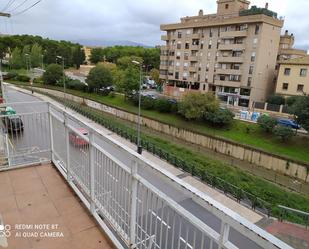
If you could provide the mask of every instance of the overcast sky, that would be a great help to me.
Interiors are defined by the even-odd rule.
[[[216,0],[114,0],[110,1],[106,0],[42,0],[42,2],[33,8],[23,14],[12,17],[10,21],[2,17],[0,20],[0,32],[14,34],[36,34],[56,39],[79,40],[111,40],[115,41],[124,40],[132,41],[149,45],[163,44],[160,40],[161,31],[158,26],[163,23],[173,23],[178,22],[180,17],[193,15],[197,14],[199,9],[203,9],[205,13],[216,13]],[[309,5],[309,0],[270,0],[269,8],[285,18],[285,25],[283,30],[288,29],[296,35],[296,46],[303,48],[309,49],[309,19],[308,15]],[[20,11],[38,0],[27,0],[25,4],[12,13]],[[252,5],[265,6],[266,0],[251,0]],[[8,9],[12,10],[25,0],[11,0],[16,2]],[[0,7],[0,11],[2,9],[9,0],[1,0]]]

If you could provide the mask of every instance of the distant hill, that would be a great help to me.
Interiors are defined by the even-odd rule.
[[[150,46],[140,43],[129,41],[124,40],[120,41],[116,41],[112,40],[108,41],[96,40],[75,40],[72,42],[76,42],[83,45],[88,46],[100,47],[105,46],[103,47],[119,45],[122,46],[138,46],[147,48],[151,48],[153,46]]]

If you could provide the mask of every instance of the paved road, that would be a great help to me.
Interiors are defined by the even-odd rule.
[[[193,248],[194,235],[190,231],[187,235],[182,231],[189,231],[193,230],[189,223],[183,222],[176,218],[175,224],[172,223],[166,215],[169,211],[169,208],[165,206],[162,207],[151,204],[152,209],[147,205],[141,204],[150,201],[145,195],[141,195],[138,208],[141,215],[138,219],[139,225],[143,227],[140,237],[144,237],[143,233],[152,234],[157,233],[156,242],[161,242],[162,248],[171,248],[179,242],[179,248]],[[166,182],[162,180],[147,168],[140,168],[138,173],[153,185],[159,189],[216,231],[220,233],[221,221],[211,213],[206,210],[200,205],[192,200],[189,196],[178,190]],[[79,170],[79,175],[86,183],[89,179],[89,152],[86,146],[78,147],[70,145],[71,163],[72,170]],[[25,126],[24,137],[29,142],[32,138],[33,144],[37,143],[43,147],[46,146],[36,139],[37,135],[47,132],[44,127],[34,123],[30,123]],[[127,165],[130,161],[129,157],[118,149],[104,141],[99,137],[94,137],[95,142],[112,155],[117,155],[118,160]],[[240,248],[245,248],[256,249],[260,247],[231,228],[229,240]],[[56,150],[62,160],[66,161],[65,139],[63,125],[59,124],[55,131],[57,140],[54,141]],[[9,102],[39,101],[37,98],[9,89],[7,94]],[[44,111],[44,107],[37,105],[16,105],[15,109],[20,113],[39,112]],[[117,182],[121,180],[117,172],[108,171],[110,184],[101,187],[100,191],[107,193],[112,189],[112,183]],[[111,201],[114,201],[121,205],[128,203],[128,195],[122,193],[123,197],[119,198],[110,196]],[[156,227],[144,223],[151,219],[154,219],[164,225]],[[13,140],[12,143],[17,147],[24,140]],[[81,126],[70,119],[70,124],[77,128]],[[204,248],[209,248],[209,241],[205,240],[205,244]],[[175,229],[174,239],[170,239],[171,233]],[[140,244],[139,248],[144,248],[146,245]],[[196,241],[202,236],[197,234]],[[200,244],[195,244],[195,248],[199,248]],[[152,248],[158,248],[154,244]],[[125,192],[128,190],[121,190]],[[49,140],[43,141],[48,142]]]

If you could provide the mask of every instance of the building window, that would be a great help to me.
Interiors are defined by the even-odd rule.
[[[307,69],[300,69],[300,76],[302,77],[306,77],[307,75]]]
[[[188,60],[189,58],[189,54],[190,53],[186,52],[184,54],[184,60]]]
[[[260,30],[260,25],[256,25],[255,30],[255,35],[258,35]]]
[[[181,49],[181,43],[178,43],[177,45],[177,49]]]
[[[256,45],[258,42],[258,38],[254,38],[253,40],[253,44]]]
[[[175,79],[179,79],[179,72],[175,72]]]
[[[250,66],[249,70],[249,74],[252,75],[253,73],[254,67],[252,66]]]
[[[214,36],[213,35],[212,29],[210,29],[209,34],[210,37]]]
[[[185,49],[189,49],[189,42],[186,42],[185,45]]]
[[[179,39],[182,38],[182,33],[180,32],[178,32],[178,37]]]
[[[304,92],[304,85],[302,84],[298,84],[297,87],[297,92]]]
[[[251,87],[252,81],[252,77],[248,77],[248,79],[247,86],[250,87]]]
[[[285,68],[284,71],[284,75],[289,76],[291,72],[291,69],[289,68]]]
[[[251,57],[251,62],[254,62],[256,57],[256,52],[252,52]]]
[[[290,84],[286,83],[283,83],[282,86],[282,90],[286,90],[284,91],[288,90],[288,85]]]
[[[228,9],[229,8],[229,4],[225,4],[225,9]]]

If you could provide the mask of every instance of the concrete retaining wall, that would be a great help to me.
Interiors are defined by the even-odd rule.
[[[242,160],[243,160],[288,176],[297,178],[303,181],[309,182],[308,172],[309,174],[309,164],[295,161],[260,150],[234,142],[219,138],[196,133],[166,124],[147,118],[142,117],[142,124],[147,127],[155,130],[198,145],[203,146],[214,151]],[[133,122],[137,122],[137,115],[105,105],[86,99],[72,95],[67,94],[66,98],[79,103],[83,103],[90,107],[94,108],[113,115],[119,118]],[[63,93],[53,90],[39,88],[41,91],[45,91],[55,96],[64,97]]]

